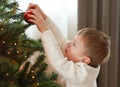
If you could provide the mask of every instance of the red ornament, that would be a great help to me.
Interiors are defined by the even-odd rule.
[[[27,10],[24,14],[24,19],[27,23],[34,24],[29,21],[30,17],[27,15],[29,14],[33,15],[33,13],[32,12],[28,10],[28,12]]]

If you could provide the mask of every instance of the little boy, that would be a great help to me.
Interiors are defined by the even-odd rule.
[[[61,81],[62,87],[97,87],[96,80],[97,77],[99,73],[100,67],[100,65],[105,63],[109,60],[110,54],[110,41],[109,37],[102,32],[99,31],[95,29],[87,28],[82,29],[75,35],[74,39],[68,42],[63,36],[55,24],[51,21],[49,17],[47,17],[43,11],[35,4],[29,4],[28,10],[29,10],[34,14],[27,15],[30,17],[29,21],[35,24],[38,28],[41,33],[41,40],[42,38],[44,48],[50,62],[50,63],[53,67],[58,73],[60,76],[61,74]]]

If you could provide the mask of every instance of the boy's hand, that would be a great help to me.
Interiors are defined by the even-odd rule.
[[[28,21],[36,25],[41,33],[42,32],[43,32],[47,30],[46,24],[45,23],[43,17],[39,11],[35,9],[30,9],[29,11],[33,13],[31,14],[26,15],[29,17]]]
[[[28,10],[33,9],[34,9],[41,13],[41,16],[44,18],[42,19],[46,19],[47,16],[46,15],[42,10],[37,4],[30,3],[28,7]]]
[[[26,21],[30,21],[28,22],[35,24],[38,28],[40,32],[43,32],[47,30],[46,24],[44,23],[44,19],[45,20],[47,16],[45,14],[37,4],[34,4],[30,3],[28,7],[28,11],[29,11],[33,14],[29,14],[27,15],[29,19]]]

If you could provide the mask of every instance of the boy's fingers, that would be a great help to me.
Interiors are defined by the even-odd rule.
[[[29,3],[28,7],[28,11],[29,9],[33,9],[36,8],[36,4],[30,3]]]
[[[28,11],[31,7],[32,3],[29,3],[28,7]]]
[[[34,3],[29,3],[28,7],[29,6],[30,6]]]

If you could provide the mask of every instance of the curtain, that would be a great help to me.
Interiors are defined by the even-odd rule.
[[[120,0],[78,0],[78,30],[82,28],[88,27],[95,28],[102,31],[107,34],[111,37],[111,56],[109,62],[101,66],[101,70],[97,80],[98,86],[99,87],[120,87],[120,82],[119,84],[120,77],[119,72],[120,74],[120,52],[119,54],[120,50],[120,25]]]

